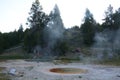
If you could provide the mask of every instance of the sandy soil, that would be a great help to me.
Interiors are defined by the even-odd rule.
[[[11,75],[12,80],[120,80],[120,66],[109,66],[101,65],[89,64],[77,63],[61,64],[55,64],[52,62],[37,62],[33,61],[35,62],[20,60],[7,60],[9,61],[4,61],[0,62],[0,67],[6,67],[6,71],[4,72],[9,73],[11,69],[15,69],[16,71],[14,75],[8,74]],[[85,69],[89,71],[87,73],[75,74],[67,74],[53,73],[49,71],[52,68],[76,68]]]

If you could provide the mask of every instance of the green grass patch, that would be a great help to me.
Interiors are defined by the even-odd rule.
[[[0,73],[0,80],[11,80],[9,75],[5,73]]]
[[[81,59],[77,58],[62,58],[59,60],[66,61],[79,61]]]
[[[30,55],[26,53],[26,51],[22,48],[24,47],[20,47],[18,46],[19,47],[14,47],[5,51],[0,55],[0,59],[2,60],[11,59],[29,59]]]
[[[28,59],[29,57],[29,56],[17,54],[13,55],[0,55],[0,59],[5,59],[3,60],[8,59]]]
[[[101,61],[98,63],[105,65],[111,65],[116,66],[120,66],[120,59],[109,59]]]
[[[0,67],[0,72],[1,72],[7,68],[4,67]]]
[[[78,58],[69,58],[65,57],[61,57],[56,60],[61,60],[63,62],[70,63],[68,62],[80,61],[80,59]]]
[[[11,80],[9,75],[6,73],[1,73],[7,68],[3,67],[0,67],[0,80]]]

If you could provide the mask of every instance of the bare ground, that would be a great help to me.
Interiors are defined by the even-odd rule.
[[[120,66],[113,66],[99,65],[91,64],[77,63],[79,62],[75,63],[61,64],[56,64],[53,62],[37,62],[33,61],[17,60],[8,60],[6,61],[0,61],[0,67],[5,67],[6,69],[2,71],[9,75],[11,79],[12,80],[120,80]],[[62,67],[66,68],[64,67],[68,68],[67,67],[72,68],[76,68],[85,69],[89,71],[87,73],[75,74],[65,74],[53,73],[49,71],[52,68],[59,68],[57,67],[64,68]],[[15,69],[16,70],[15,74],[9,74],[9,73],[11,69]]]

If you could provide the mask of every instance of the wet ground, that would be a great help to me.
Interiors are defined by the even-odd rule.
[[[3,73],[4,73],[8,75],[11,80],[120,80],[120,66],[112,66],[108,65],[110,66],[103,65],[87,64],[77,62],[64,64],[58,63],[60,64],[56,64],[53,62],[37,62],[33,61],[17,60],[8,60],[6,61],[1,61],[0,63],[0,67],[4,68],[5,69],[0,72]],[[85,73],[76,73],[66,74],[50,72],[51,71],[49,70],[55,68],[69,68],[80,69],[87,70],[87,72]],[[12,69],[15,70],[12,75],[10,72]]]

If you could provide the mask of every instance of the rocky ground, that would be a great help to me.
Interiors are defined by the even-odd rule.
[[[37,62],[33,61],[17,60],[8,60],[6,61],[1,61],[0,63],[0,67],[5,67],[5,69],[0,73],[7,73],[5,74],[9,75],[10,80],[120,80],[120,66],[109,66],[103,65],[87,64],[77,62],[73,63],[66,63],[68,64],[61,63],[57,64],[53,62]],[[52,68],[59,68],[57,67],[62,68],[60,67],[64,68],[62,67],[71,68],[77,68],[84,69],[88,71],[87,73],[70,74],[69,74],[52,73],[52,72],[48,71]],[[13,69],[13,73],[12,71]]]

